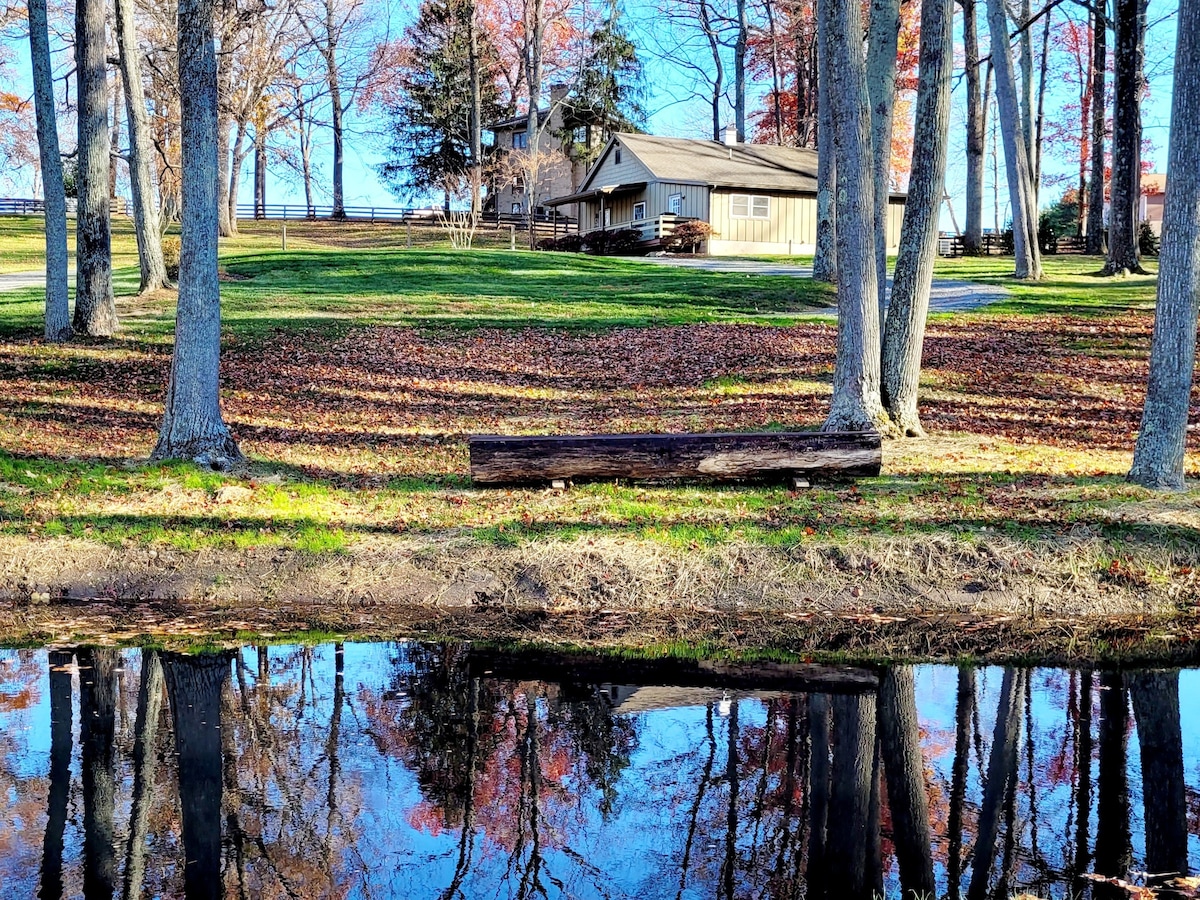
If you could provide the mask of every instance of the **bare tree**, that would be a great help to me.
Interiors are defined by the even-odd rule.
[[[76,250],[76,297],[74,315],[74,330],[90,336],[106,337],[112,335],[118,325],[112,282],[109,180],[109,138],[105,9],[102,0],[78,0],[75,16],[75,54],[78,100],[77,186],[78,191]]]
[[[860,11],[854,0],[820,0],[818,7],[818,28],[824,30],[821,47],[828,50],[829,83],[837,176],[836,207],[836,238],[838,277],[838,315],[837,348],[830,413],[822,429],[830,431],[890,430],[880,399],[880,330],[873,216],[873,189],[871,167],[870,117]]]
[[[1107,0],[1093,0],[1089,7],[1092,31],[1092,54],[1091,159],[1086,236],[1086,249],[1089,254],[1105,254],[1107,250],[1104,228],[1106,106],[1105,99],[1107,43]]]
[[[134,19],[133,0],[115,0],[115,13],[118,53],[124,90],[129,138],[128,163],[134,211],[133,219],[139,255],[140,277],[140,293],[163,288],[168,282],[161,244],[161,235],[150,169],[151,141]]]
[[[44,204],[44,223],[46,258],[45,322],[44,333],[47,340],[57,342],[69,340],[71,333],[68,287],[68,263],[65,195],[62,162],[59,143],[48,32],[46,0],[28,0],[28,12],[35,107]]]
[[[991,41],[991,61],[995,73],[996,90],[1010,198],[1015,258],[1015,278],[1041,279],[1040,255],[1037,240],[1038,218],[1032,173],[1008,34],[1008,20],[1003,0],[988,0],[988,18]]]
[[[1147,0],[1115,0],[1114,13],[1115,38],[1113,92],[1113,136],[1108,249],[1104,274],[1111,275],[1143,271],[1140,262],[1137,209],[1139,201],[1142,128],[1140,102],[1145,85],[1144,66],[1144,41]]]
[[[1178,490],[1184,488],[1184,461],[1190,401],[1196,354],[1197,305],[1200,294],[1200,261],[1195,250],[1200,242],[1200,9],[1193,4],[1182,4],[1179,13],[1168,167],[1170,174],[1166,189],[1155,323],[1151,345],[1149,381],[1130,479],[1146,486]]]
[[[983,86],[976,16],[977,0],[959,0],[963,11],[964,69],[966,83],[967,149],[966,155],[967,175],[966,215],[963,236],[963,254],[978,255],[982,247],[982,206],[984,182],[984,159],[986,146],[987,114],[988,100]]]
[[[923,342],[938,235],[938,213],[945,190],[950,107],[950,85],[953,67],[953,0],[924,0],[922,7],[919,78],[911,173],[888,316],[884,331],[882,370],[882,399],[887,412],[902,434],[909,436],[923,436],[917,404]]]
[[[218,94],[213,0],[180,0],[177,52],[182,119],[182,226],[179,289],[175,342],[163,420],[152,458],[185,458],[223,469],[241,460],[241,454],[221,416],[219,397],[220,297],[217,256],[218,166],[217,156]]]
[[[894,102],[896,93],[897,61],[901,0],[872,0],[867,38],[866,75],[869,100],[873,187],[873,211],[876,275],[880,328],[886,319],[887,275],[887,218],[890,178]]]

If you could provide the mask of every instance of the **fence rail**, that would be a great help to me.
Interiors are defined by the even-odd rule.
[[[45,210],[44,200],[32,198],[0,198],[0,215],[44,215]],[[129,215],[126,202],[123,198],[114,198],[109,201],[111,215]],[[66,211],[68,215],[75,215],[77,211],[77,198],[66,198]]]
[[[443,225],[445,213],[441,209],[431,208],[379,207],[369,206],[343,206],[343,215],[335,220],[333,206],[307,206],[303,204],[238,204],[237,211],[238,219],[279,220],[315,220]],[[514,226],[519,229],[527,229],[530,224],[529,215],[493,212],[481,212],[480,223],[485,226],[498,227]],[[577,222],[572,218],[556,214],[539,214],[534,217],[534,225],[539,231],[557,228],[559,233],[577,230]]]

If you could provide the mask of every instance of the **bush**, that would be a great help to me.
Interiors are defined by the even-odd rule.
[[[562,236],[557,239],[555,249],[561,252],[572,252],[577,253],[582,250],[583,236],[577,233],[569,233]]]
[[[1139,224],[1138,240],[1140,253],[1144,256],[1158,257],[1160,250],[1160,237],[1153,230],[1148,220],[1144,220]]]
[[[181,239],[177,236],[169,236],[162,239],[162,250],[167,276],[173,281],[177,281],[179,276],[181,249]]]
[[[711,235],[712,229],[710,224],[701,220],[689,220],[677,224],[665,244],[665,249],[677,252],[687,251],[696,252],[701,244]]]
[[[642,241],[642,235],[640,231],[635,229],[622,229],[609,233],[608,243],[606,253],[614,255],[630,253],[638,249]]]
[[[546,237],[538,240],[535,245],[535,248],[540,251],[551,251],[558,250],[557,241],[551,237]]]
[[[586,251],[598,255],[602,255],[606,252],[608,245],[610,232],[601,229],[590,232],[584,235],[581,239],[581,248]]]

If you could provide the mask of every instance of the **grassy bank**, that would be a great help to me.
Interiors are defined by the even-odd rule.
[[[10,600],[7,634],[55,634],[97,609],[81,602],[21,607],[29,598],[156,597],[158,614],[139,607],[118,630],[136,634],[138,616],[177,624],[190,610],[212,610],[214,628],[235,623],[405,633],[430,622],[464,623],[484,610],[555,639],[571,640],[574,626],[634,610],[653,630],[623,629],[628,643],[676,640],[678,622],[709,614],[726,645],[768,642],[805,653],[914,628],[876,649],[955,656],[995,637],[1039,654],[1072,646],[1098,657],[1137,629],[1174,648],[1189,646],[1200,562],[1200,492],[1158,497],[1124,483],[1140,410],[1151,321],[1152,279],[1097,280],[1098,259],[1052,259],[1044,285],[1012,285],[1000,276],[1011,260],[942,261],[945,277],[1004,281],[1014,299],[1002,308],[934,320],[926,344],[922,415],[933,438],[888,444],[881,478],[796,492],[777,485],[716,486],[603,483],[569,489],[473,489],[467,477],[466,434],[477,433],[684,431],[817,427],[827,410],[835,330],[807,316],[832,300],[828,290],[805,280],[667,269],[638,261],[487,250],[408,249],[402,229],[289,228],[289,250],[278,249],[278,224],[269,222],[224,245],[224,409],[250,461],[243,472],[223,476],[182,464],[148,465],[169,364],[173,296],[121,299],[124,328],[114,341],[49,347],[38,340],[38,291],[0,294],[0,558],[0,589]],[[977,645],[931,638],[950,616],[979,625]],[[263,602],[287,615],[251,613]],[[573,636],[598,641],[597,624]]]

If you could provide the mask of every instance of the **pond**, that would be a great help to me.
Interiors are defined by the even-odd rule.
[[[1160,885],[1200,868],[1200,704],[1200,672],[919,667],[882,670],[820,669],[798,680],[777,666],[731,677],[720,665],[677,672],[615,661],[588,667],[488,654],[461,644],[346,644],[256,647],[209,655],[81,648],[0,651],[0,880],[6,900],[29,897],[667,898],[936,897],[1128,897],[1124,883]]]

